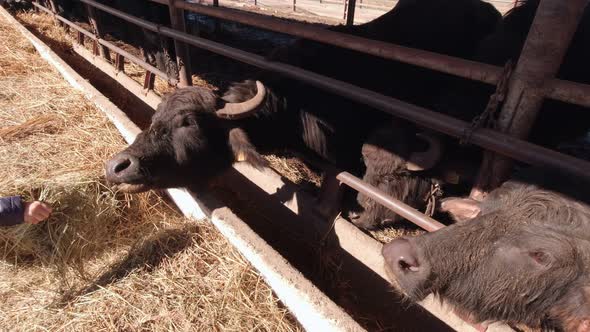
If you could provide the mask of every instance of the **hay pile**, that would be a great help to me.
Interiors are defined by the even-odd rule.
[[[119,134],[104,116],[73,89],[37,55],[33,47],[0,16],[0,195],[21,194],[30,199],[41,199],[51,203],[55,212],[47,223],[36,226],[27,225],[0,229],[0,330],[74,330],[87,331],[110,330],[166,330],[229,331],[257,330],[290,331],[301,330],[259,276],[210,224],[186,220],[155,192],[131,197],[114,193],[103,183],[103,161],[125,145]]]

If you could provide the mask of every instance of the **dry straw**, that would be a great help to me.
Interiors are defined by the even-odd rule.
[[[28,199],[41,199],[52,203],[56,211],[47,223],[37,226],[22,226],[0,229],[0,330],[47,331],[168,331],[172,330],[219,331],[291,331],[301,330],[260,277],[209,223],[186,220],[156,193],[128,196],[112,192],[103,180],[103,161],[125,146],[116,130],[103,115],[74,90],[38,56],[32,46],[4,20],[0,20],[0,195],[21,194]],[[47,36],[65,44],[64,32],[53,25],[48,17],[30,13],[20,13],[19,19],[34,25]]]

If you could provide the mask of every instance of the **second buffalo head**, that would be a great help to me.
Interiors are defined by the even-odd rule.
[[[151,189],[176,187],[188,183],[205,183],[231,166],[234,161],[246,161],[259,168],[265,166],[266,162],[256,151],[245,132],[238,127],[240,120],[255,113],[265,101],[266,89],[260,82],[247,81],[242,84],[234,85],[223,97],[207,89],[196,87],[181,88],[164,97],[152,119],[150,127],[140,133],[130,146],[110,159],[106,164],[106,179],[111,183],[117,185],[118,189],[125,192],[141,192]]]

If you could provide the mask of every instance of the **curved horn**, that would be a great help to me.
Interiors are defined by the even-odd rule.
[[[247,117],[251,115],[256,112],[257,108],[264,102],[266,95],[266,88],[260,81],[256,81],[257,92],[255,96],[250,99],[240,103],[226,103],[224,107],[216,111],[215,113],[218,117],[226,119],[238,119]]]
[[[406,168],[410,171],[421,171],[429,169],[435,166],[442,156],[442,144],[439,139],[431,135],[424,133],[417,133],[416,136],[428,142],[429,146],[428,150],[421,152],[416,152],[411,154],[408,161],[406,163]]]

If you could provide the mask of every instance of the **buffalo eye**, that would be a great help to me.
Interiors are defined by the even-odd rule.
[[[181,125],[183,127],[188,127],[197,126],[197,120],[195,115],[191,114],[189,114],[183,118]]]
[[[551,256],[545,252],[544,252],[540,250],[534,250],[529,252],[529,255],[537,264],[545,266],[549,265],[551,262]]]

